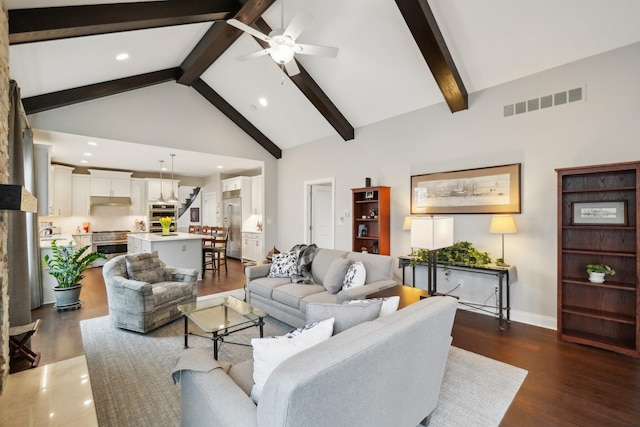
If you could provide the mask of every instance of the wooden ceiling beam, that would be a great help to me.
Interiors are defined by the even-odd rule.
[[[279,160],[282,156],[282,150],[254,126],[241,114],[236,110],[205,82],[198,78],[191,86],[202,96],[250,136],[272,155]]]
[[[240,2],[233,0],[180,0],[178,1],[159,1],[55,7],[24,9],[12,9],[8,11],[9,21],[9,44],[26,43],[135,30],[229,19],[240,11]]]
[[[354,128],[348,121],[331,100],[299,62],[294,58],[301,72],[294,76],[288,76],[291,80],[330,124],[341,136],[345,141],[354,140]],[[273,29],[260,17],[253,26],[265,34],[269,34]],[[258,39],[254,39],[264,48],[269,48],[268,43]]]
[[[31,97],[24,98],[23,101],[24,108],[27,115],[41,112],[99,98],[158,84],[177,79],[180,72],[179,67],[153,72],[84,86]]]
[[[181,64],[182,73],[177,82],[190,87],[244,32],[224,23],[219,22],[213,25],[202,38]],[[253,24],[276,0],[246,0],[244,4],[234,18],[248,25]]]
[[[468,109],[468,94],[446,44],[427,0],[395,0],[398,7],[444,97],[452,113]]]

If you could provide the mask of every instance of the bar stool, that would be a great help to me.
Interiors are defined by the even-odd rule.
[[[25,368],[16,370],[16,372],[21,370],[33,368],[37,367],[40,360],[41,354],[30,349],[27,345],[27,343],[32,336],[36,333],[40,323],[40,319],[37,319],[36,321],[26,325],[11,327],[9,329],[10,359],[13,360],[18,357],[24,358],[30,364]]]

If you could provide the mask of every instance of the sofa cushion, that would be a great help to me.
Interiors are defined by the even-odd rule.
[[[333,304],[311,303],[307,304],[306,309],[306,317],[307,323],[311,323],[333,318],[335,319],[333,331],[334,335],[339,333],[363,322],[372,320],[377,318],[382,306],[382,301],[378,301],[370,300],[371,301],[349,304]]]
[[[365,285],[367,272],[362,262],[357,261],[350,265],[348,270],[344,277],[342,288],[344,290]]]
[[[366,283],[372,283],[384,280],[389,280],[393,279],[393,265],[394,259],[389,256],[383,256],[375,254],[367,254],[359,252],[351,252],[346,255],[346,258],[352,261],[361,261],[365,267],[367,276],[366,279]]]
[[[194,286],[194,282],[160,282],[153,284],[152,291],[154,306],[157,307],[166,303],[170,303],[180,299],[192,296]]]
[[[332,262],[327,271],[324,278],[323,286],[329,293],[334,294],[338,292],[342,289],[343,283],[344,278],[350,266],[350,261],[344,258],[335,258]]]
[[[158,252],[156,251],[150,253],[142,253],[127,255],[125,256],[127,272],[130,279],[153,284],[154,283],[163,281],[166,279],[163,265],[158,256]]]
[[[398,308],[400,297],[398,296],[393,296],[389,297],[377,298],[363,299],[351,300],[342,304],[360,304],[370,302],[378,301],[382,303],[382,306],[377,317],[382,317],[394,313]]]
[[[310,295],[321,292],[325,292],[323,285],[312,284],[308,285],[302,284],[287,284],[275,288],[272,293],[272,299],[294,308],[300,309],[300,300]]]
[[[271,299],[273,289],[287,284],[291,284],[290,278],[279,278],[261,277],[263,278],[254,279],[248,284],[247,289],[251,292],[262,296],[266,298]]]
[[[344,258],[347,253],[346,251],[335,250],[331,249],[322,249],[317,251],[311,265],[311,271],[314,283],[323,284],[326,273],[333,260],[337,258]]]
[[[245,361],[238,364],[234,365],[228,370],[228,374],[241,389],[245,392],[247,396],[250,396],[251,390],[253,386],[253,361],[254,360],[250,359]]]
[[[297,265],[298,251],[292,252],[286,252],[274,254],[272,258],[273,263],[272,263],[268,277],[290,277],[296,274],[297,269]]]
[[[250,341],[253,348],[253,376],[254,384],[251,391],[251,398],[258,403],[262,389],[269,376],[277,366],[290,357],[331,337],[333,330],[334,319],[333,318],[307,325],[283,336],[278,337],[260,338],[255,338]]]
[[[330,304],[337,303],[337,294],[332,294],[327,291],[322,292],[310,295],[304,298],[300,302],[300,306],[299,308],[302,313],[306,313],[306,306],[310,303],[319,303]]]

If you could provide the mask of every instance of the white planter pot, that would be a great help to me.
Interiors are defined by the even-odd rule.
[[[589,281],[595,283],[604,283],[605,281],[605,273],[601,273],[591,272],[593,273],[589,273]]]

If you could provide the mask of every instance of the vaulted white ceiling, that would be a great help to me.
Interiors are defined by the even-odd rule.
[[[429,3],[467,91],[472,93],[567,63],[640,41],[640,2],[636,0],[508,0],[430,0]],[[443,97],[394,0],[278,0],[262,17],[273,28],[280,28],[280,14],[283,1],[285,27],[298,10],[307,10],[314,18],[297,40],[303,43],[337,46],[341,51],[336,59],[299,55],[299,61],[357,132],[357,128],[435,104],[443,103]],[[23,98],[179,66],[210,26],[228,24],[218,22],[193,24],[15,45],[10,46],[10,74],[21,86]],[[276,145],[283,150],[335,134],[335,130],[274,62],[268,56],[241,62],[235,58],[262,48],[251,36],[243,35],[200,77]],[[4,0],[9,9],[120,2],[115,0],[91,1],[55,0]],[[130,54],[130,60],[118,62],[113,57],[124,50]],[[261,106],[258,101],[262,96],[269,102],[267,107]]]

